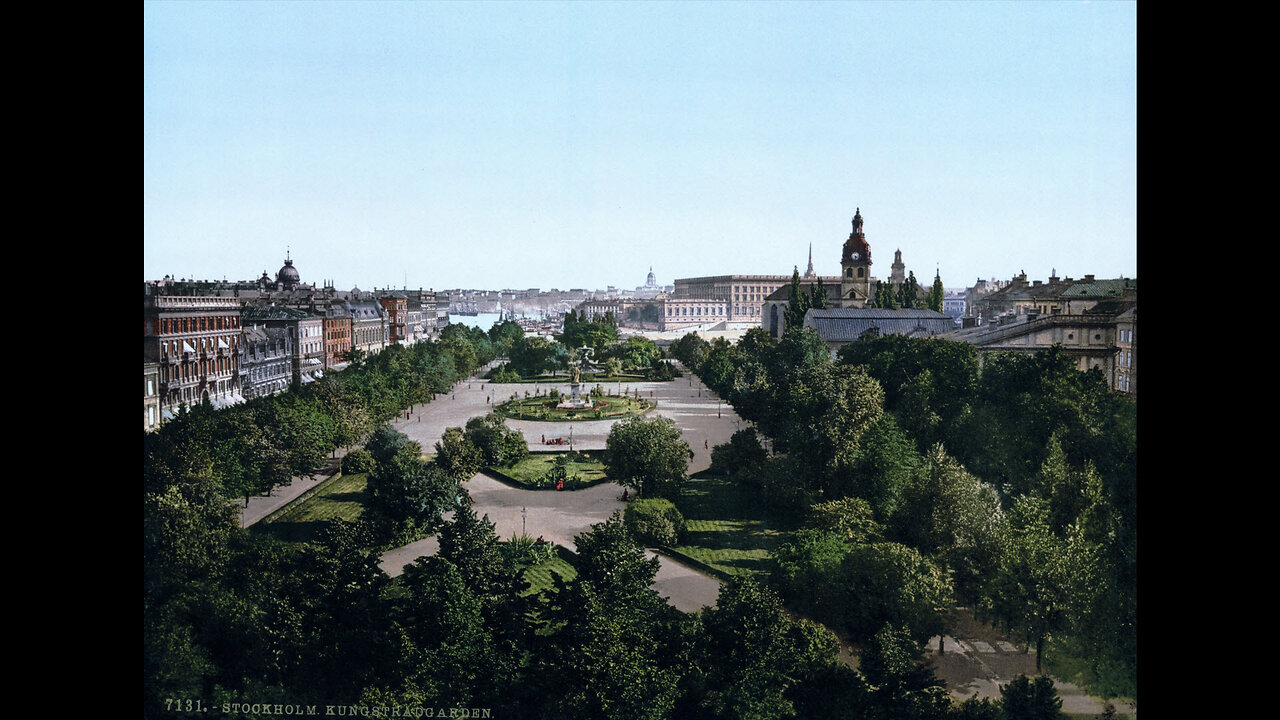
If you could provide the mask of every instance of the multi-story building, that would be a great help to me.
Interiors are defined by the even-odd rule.
[[[389,326],[385,309],[375,300],[353,299],[344,302],[352,319],[352,349],[360,351],[366,355],[374,355],[386,348],[389,343]]]
[[[1136,395],[1136,298],[1131,300],[1110,300],[1093,303],[1086,310],[1070,313],[1042,314],[1031,312],[1002,314],[994,322],[957,331],[947,337],[974,344],[980,351],[996,351],[1034,353],[1058,345],[1074,360],[1081,371],[1099,370],[1114,390]]]
[[[779,287],[790,282],[790,276],[778,275],[724,275],[704,277],[675,279],[674,292],[661,301],[660,320],[664,330],[710,325],[724,322],[726,326],[759,324],[765,298]]]
[[[1132,307],[1126,308],[1115,315],[1116,321],[1115,327],[1117,351],[1115,376],[1113,382],[1114,389],[1137,398],[1137,346],[1136,335],[1137,319],[1136,302]],[[1091,309],[1096,312],[1102,304]]]
[[[1136,279],[1124,278],[1098,280],[1091,273],[1080,280],[1057,278],[1055,270],[1046,282],[1038,280],[1028,281],[1026,273],[1022,272],[998,288],[971,299],[969,312],[971,316],[980,318],[985,322],[996,322],[1002,316],[1035,316],[1060,314],[1069,315],[1083,313],[1102,301],[1136,299],[1137,286]]]
[[[407,325],[407,297],[398,291],[379,295],[378,301],[386,312],[388,327],[388,344],[402,345],[407,343],[406,329]]]
[[[323,376],[326,347],[324,332],[324,317],[294,308],[278,306],[244,307],[242,314],[244,325],[262,325],[269,329],[285,329],[292,344],[291,362],[292,381],[303,384],[309,383]]]
[[[290,386],[294,377],[294,362],[293,341],[287,329],[282,327],[269,328],[264,324],[246,324],[243,333],[240,370],[244,398],[253,398],[282,392]]]
[[[352,319],[350,314],[343,303],[335,301],[326,306],[323,321],[323,328],[325,340],[325,351],[324,366],[326,370],[344,368],[352,348]]]
[[[450,323],[449,311],[450,309],[451,297],[448,293],[442,292],[436,292],[434,301],[435,317],[434,331],[432,333],[432,338],[438,338],[440,334]]]
[[[160,400],[159,387],[160,367],[158,362],[144,360],[144,431],[150,432],[156,429],[160,424]]]
[[[159,406],[162,420],[171,418],[183,405],[190,406],[208,400],[218,407],[241,402],[238,361],[241,336],[240,304],[235,297],[205,297],[165,295],[160,287],[147,287],[144,296],[144,363],[158,363],[159,391]]]
[[[884,335],[903,335],[915,338],[926,338],[945,334],[954,330],[954,321],[942,313],[927,309],[832,308],[832,309],[808,309],[804,319],[804,326],[815,330],[826,344],[831,357],[835,358],[840,347],[864,337]]]

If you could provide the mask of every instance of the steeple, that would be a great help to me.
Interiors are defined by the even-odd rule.
[[[810,243],[809,248],[809,256],[807,269],[804,275],[807,278],[814,277],[815,273],[812,260],[812,243]]]

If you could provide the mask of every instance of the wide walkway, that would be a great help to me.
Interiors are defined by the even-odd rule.
[[[529,490],[513,487],[482,473],[465,483],[478,515],[487,515],[500,539],[524,532],[575,550],[574,537],[626,507],[620,498],[624,487],[611,482],[576,491]],[[710,448],[725,442],[742,422],[728,405],[719,402],[697,378],[687,377],[668,382],[627,382],[606,384],[607,394],[639,393],[657,404],[647,417],[660,416],[674,420],[695,453],[688,472],[695,473],[710,466]],[[555,387],[566,392],[569,384],[497,384],[473,378],[429,403],[415,407],[392,425],[430,453],[448,427],[463,427],[468,419],[486,414],[492,407],[513,397]],[[532,451],[563,449],[588,450],[604,450],[609,431],[616,420],[549,422],[507,420],[507,426],[522,432]],[[681,611],[694,611],[716,603],[721,581],[667,557],[660,556],[660,568],[653,587]],[[419,557],[438,551],[438,542],[432,537],[385,553],[379,566],[393,577]],[[543,446],[543,439],[564,438],[563,446]]]

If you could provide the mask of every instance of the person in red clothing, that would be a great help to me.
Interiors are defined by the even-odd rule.
[[[558,490],[563,490],[563,487],[564,483],[562,479],[557,481],[556,488]]]

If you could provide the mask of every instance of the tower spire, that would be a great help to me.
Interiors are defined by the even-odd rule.
[[[813,277],[815,273],[812,260],[812,242],[809,245],[809,255],[807,269],[805,273],[805,277]]]

